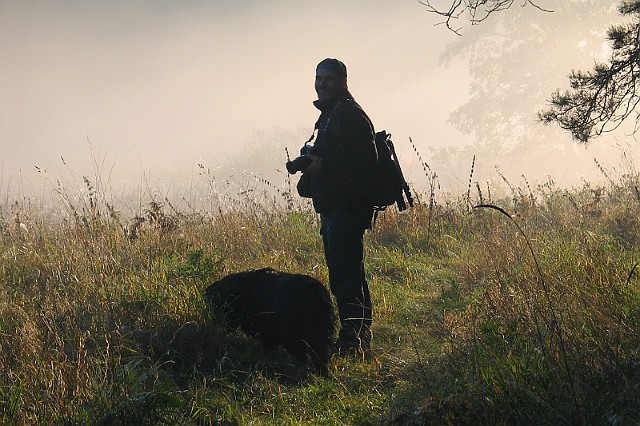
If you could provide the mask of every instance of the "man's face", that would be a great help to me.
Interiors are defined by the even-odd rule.
[[[318,100],[323,101],[329,100],[346,88],[346,77],[343,76],[333,71],[320,69],[316,71],[315,88],[318,96]]]

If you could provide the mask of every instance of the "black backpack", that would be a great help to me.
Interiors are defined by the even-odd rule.
[[[394,147],[390,134],[385,131],[376,132],[375,139],[375,143],[378,155],[378,164],[375,172],[372,177],[370,184],[370,200],[376,213],[384,210],[389,206],[396,204],[399,211],[405,211],[408,207],[413,207],[413,199],[408,185],[404,178]]]

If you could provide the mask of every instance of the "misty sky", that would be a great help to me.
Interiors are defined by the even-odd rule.
[[[404,151],[409,137],[422,149],[445,144],[458,145],[471,142],[447,122],[449,114],[465,102],[469,91],[469,67],[458,58],[445,66],[439,58],[447,45],[459,37],[436,24],[439,20],[415,0],[307,1],[161,1],[157,0],[115,1],[58,1],[0,0],[0,188],[15,186],[17,182],[41,179],[34,165],[56,174],[71,170],[79,175],[91,172],[93,157],[112,180],[126,179],[142,170],[153,175],[190,175],[199,162],[211,167],[260,142],[260,136],[281,128],[302,136],[310,132],[318,113],[311,103],[315,98],[313,83],[315,64],[325,57],[339,57],[348,67],[349,87],[379,129],[388,129]],[[288,145],[294,151],[303,142]]]
[[[445,133],[446,110],[457,104],[456,97],[465,96],[465,86],[452,80],[448,90],[452,96],[447,109],[432,99],[441,82],[437,80],[450,71],[437,66],[438,54],[453,34],[433,28],[430,16],[417,2],[361,1],[350,2],[246,1],[19,1],[0,1],[0,48],[3,54],[0,70],[0,163],[6,175],[20,168],[24,176],[35,172],[34,165],[55,169],[63,156],[70,169],[90,161],[90,149],[118,172],[126,167],[187,171],[198,161],[209,164],[239,150],[257,131],[272,128],[311,129],[315,118],[313,80],[316,62],[328,56],[341,58],[348,66],[350,88],[379,127],[392,129],[400,136],[411,132],[418,140],[428,126],[432,135]]]

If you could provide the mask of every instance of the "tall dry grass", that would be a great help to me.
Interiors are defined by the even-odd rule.
[[[366,236],[366,256],[374,306],[374,357],[370,360],[334,359],[330,379],[316,378],[284,352],[268,354],[246,336],[222,329],[219,318],[205,306],[200,294],[209,282],[232,271],[265,266],[310,274],[327,283],[317,218],[308,205],[291,198],[291,183],[282,190],[256,176],[248,178],[240,191],[219,190],[209,172],[202,166],[205,194],[171,200],[149,190],[134,212],[126,213],[101,186],[83,177],[80,195],[59,187],[59,208],[53,212],[21,200],[0,207],[0,423],[5,424],[519,424],[631,424],[640,422],[640,292],[638,260],[640,194],[637,173],[610,179],[606,185],[564,189],[549,181],[536,187],[507,183],[507,196],[470,179],[467,191],[456,198],[440,193],[436,175],[425,165],[430,181],[427,194],[417,194],[418,205],[401,215],[391,209],[380,216],[373,231]]]
[[[448,283],[444,286],[441,300],[444,355],[437,362],[443,373],[425,365],[420,368],[427,389],[433,389],[435,381],[441,385],[425,402],[417,417],[428,423],[450,420],[454,423],[466,415],[483,424],[635,424],[640,420],[640,349],[638,338],[640,327],[640,281],[638,277],[638,239],[640,235],[640,201],[637,175],[625,175],[603,187],[593,187],[589,184],[569,190],[556,188],[549,182],[533,190],[526,184],[524,188],[511,188],[511,198],[478,206],[461,225],[446,261]]]

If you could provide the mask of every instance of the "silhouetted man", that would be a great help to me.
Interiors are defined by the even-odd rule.
[[[365,197],[368,178],[376,166],[377,156],[374,139],[375,135],[372,123],[347,89],[347,68],[340,60],[328,58],[320,62],[316,67],[315,88],[318,98],[313,104],[322,112],[314,127],[317,132],[315,144],[310,154],[311,164],[303,170],[303,175],[298,185],[300,195],[312,198],[314,208],[321,216],[321,230],[331,289],[337,304],[341,327],[334,352],[342,354],[368,350],[370,346],[372,313],[371,300],[365,275],[363,257],[363,237],[365,230],[371,227],[373,208]]]

